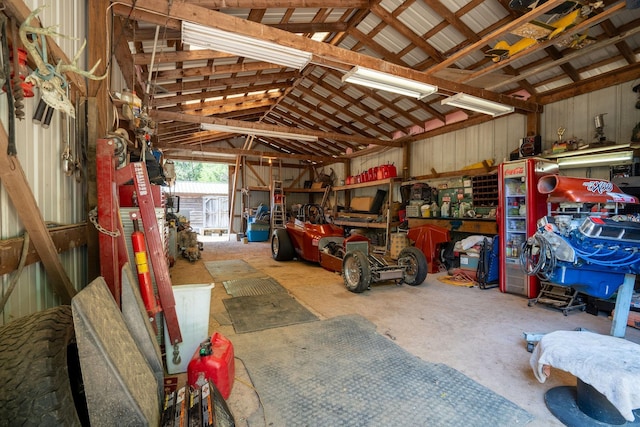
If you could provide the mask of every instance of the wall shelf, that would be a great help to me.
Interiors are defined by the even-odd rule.
[[[387,202],[386,207],[381,214],[375,213],[364,213],[336,212],[334,215],[334,223],[343,227],[364,228],[385,230],[385,237],[384,246],[385,250],[389,250],[390,237],[391,231],[399,225],[399,221],[393,221],[391,217],[391,211],[389,207],[393,198],[395,184],[401,183],[401,179],[397,177],[378,180],[362,183],[339,186],[332,187],[334,198],[334,207],[338,207],[338,193],[342,191],[345,192],[345,201],[348,206],[351,199],[351,191],[358,189],[380,187],[386,187],[387,194],[386,197]],[[382,217],[382,221],[378,220]]]

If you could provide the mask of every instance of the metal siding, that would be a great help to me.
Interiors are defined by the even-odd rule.
[[[61,155],[64,145],[61,139],[61,121],[59,113],[55,113],[49,130],[33,124],[31,119],[38,97],[36,90],[36,97],[25,99],[25,120],[16,120],[17,161],[19,161],[41,213],[45,221],[63,224],[70,224],[85,221],[83,187],[72,178],[65,176],[61,164]],[[16,318],[60,304],[60,300],[53,292],[41,263],[35,263],[24,268],[0,318],[0,324],[4,324]],[[58,25],[57,31],[68,36],[72,36],[80,40],[58,37],[56,41],[71,59],[80,47],[85,36],[84,27],[85,3],[80,1],[62,1],[47,5],[39,15],[44,26]],[[0,238],[5,239],[23,236],[24,228],[5,190],[0,188]],[[86,247],[74,249],[60,254],[60,260],[76,289],[82,288],[86,283],[87,272],[86,261]],[[8,132],[6,96],[0,99],[0,111],[3,125]],[[16,272],[2,276],[0,280],[3,295]],[[31,1],[26,4],[32,9],[40,6],[39,2]],[[80,66],[85,68],[86,52],[80,59]]]
[[[415,142],[412,146],[411,167],[409,172],[411,176],[431,175],[432,168],[439,172],[457,171],[471,164],[488,159],[494,159],[496,163],[502,162],[517,145],[520,138],[525,135],[526,127],[526,116],[514,114],[507,116],[482,124]]]
[[[563,140],[574,136],[586,143],[594,142],[595,130],[594,117],[598,114],[604,114],[604,133],[607,139],[620,143],[630,142],[631,130],[640,120],[640,110],[634,108],[637,95],[631,91],[634,82],[629,82],[624,84],[611,87],[547,105],[541,121],[543,148],[548,150],[557,139],[557,130],[560,126],[566,128]]]

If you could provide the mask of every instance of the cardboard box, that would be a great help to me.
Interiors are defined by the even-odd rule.
[[[460,268],[466,270],[477,271],[479,258],[479,254],[470,254],[460,253]]]
[[[628,315],[627,325],[633,327],[637,329],[640,329],[640,312],[629,311],[629,317]]]
[[[353,197],[350,206],[353,211],[369,212],[373,203],[374,197]]]

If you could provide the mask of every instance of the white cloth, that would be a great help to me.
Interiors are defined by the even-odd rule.
[[[640,408],[640,346],[625,339],[583,331],[556,331],[543,336],[534,349],[530,359],[530,364],[538,380],[543,384],[547,377],[543,371],[544,366],[547,365],[571,373],[603,394],[618,410],[623,417],[629,421],[634,421],[633,409]]]
[[[460,248],[464,251],[468,250],[474,246],[482,242],[487,237],[483,235],[473,235],[465,238],[459,241],[460,245]]]

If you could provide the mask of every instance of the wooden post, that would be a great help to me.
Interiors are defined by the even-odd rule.
[[[64,304],[70,304],[72,297],[77,293],[61,263],[55,246],[43,218],[20,163],[17,157],[7,155],[8,137],[3,125],[0,123],[0,179],[21,219],[40,258],[55,292],[61,299]]]

